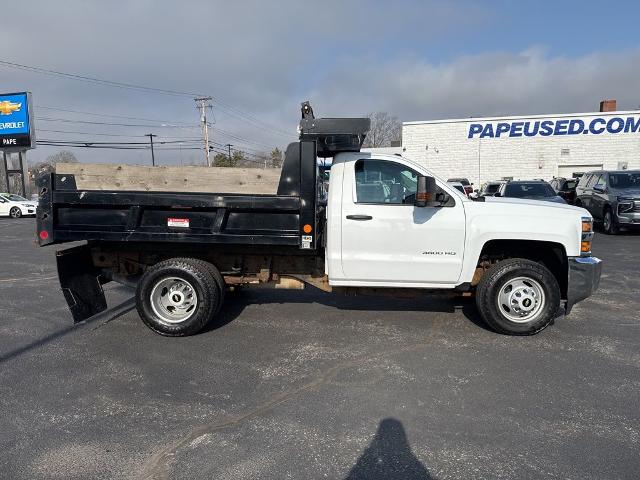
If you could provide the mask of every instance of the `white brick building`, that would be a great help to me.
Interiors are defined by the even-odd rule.
[[[555,176],[571,176],[573,172],[579,172],[597,169],[640,169],[640,111],[611,111],[579,114],[545,115],[479,118],[410,122],[403,123],[402,142],[403,155],[426,166],[437,175],[445,178],[456,177],[466,177],[477,185],[486,181],[510,177],[517,179],[529,179],[540,178],[549,180]]]

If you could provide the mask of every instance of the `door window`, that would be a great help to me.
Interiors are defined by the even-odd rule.
[[[592,174],[589,178],[586,187],[593,187],[593,186],[596,182],[600,176],[599,174]]]
[[[394,204],[398,205],[407,204],[413,205],[415,201],[415,196],[417,189],[417,172],[401,164],[391,161],[366,159],[357,161],[355,167],[356,193],[357,203]]]
[[[606,185],[606,180],[604,175],[598,175],[597,179],[594,184],[593,187],[598,187],[604,189]]]
[[[581,188],[586,188],[592,176],[591,174],[584,174],[580,179],[578,183],[578,187]]]

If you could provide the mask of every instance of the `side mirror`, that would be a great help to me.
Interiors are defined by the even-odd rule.
[[[594,191],[600,193],[604,193],[606,188],[598,186],[594,186],[593,189]]]
[[[496,197],[500,197],[502,196],[500,192],[497,192],[492,196]]]
[[[436,194],[437,188],[435,178],[421,175],[417,179],[417,188],[415,206],[420,207],[435,206],[439,204],[436,198]]]

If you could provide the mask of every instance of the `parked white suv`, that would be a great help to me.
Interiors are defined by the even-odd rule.
[[[19,218],[26,215],[36,215],[36,210],[37,202],[30,201],[25,198],[18,195],[7,193],[0,193],[0,216],[9,216],[13,218]]]

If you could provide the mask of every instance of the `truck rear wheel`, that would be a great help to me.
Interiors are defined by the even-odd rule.
[[[137,286],[136,295],[136,304],[138,312],[144,323],[157,333],[168,336],[185,336],[197,333],[213,320],[222,303],[222,290],[216,277],[220,275],[215,266],[207,262],[191,258],[175,258],[160,262],[146,270]]]
[[[498,263],[491,267],[482,277],[476,291],[476,304],[481,315],[487,324],[497,332],[512,335],[532,335],[546,328],[554,319],[560,304],[560,289],[557,281],[553,274],[543,265],[526,259],[509,259]]]

